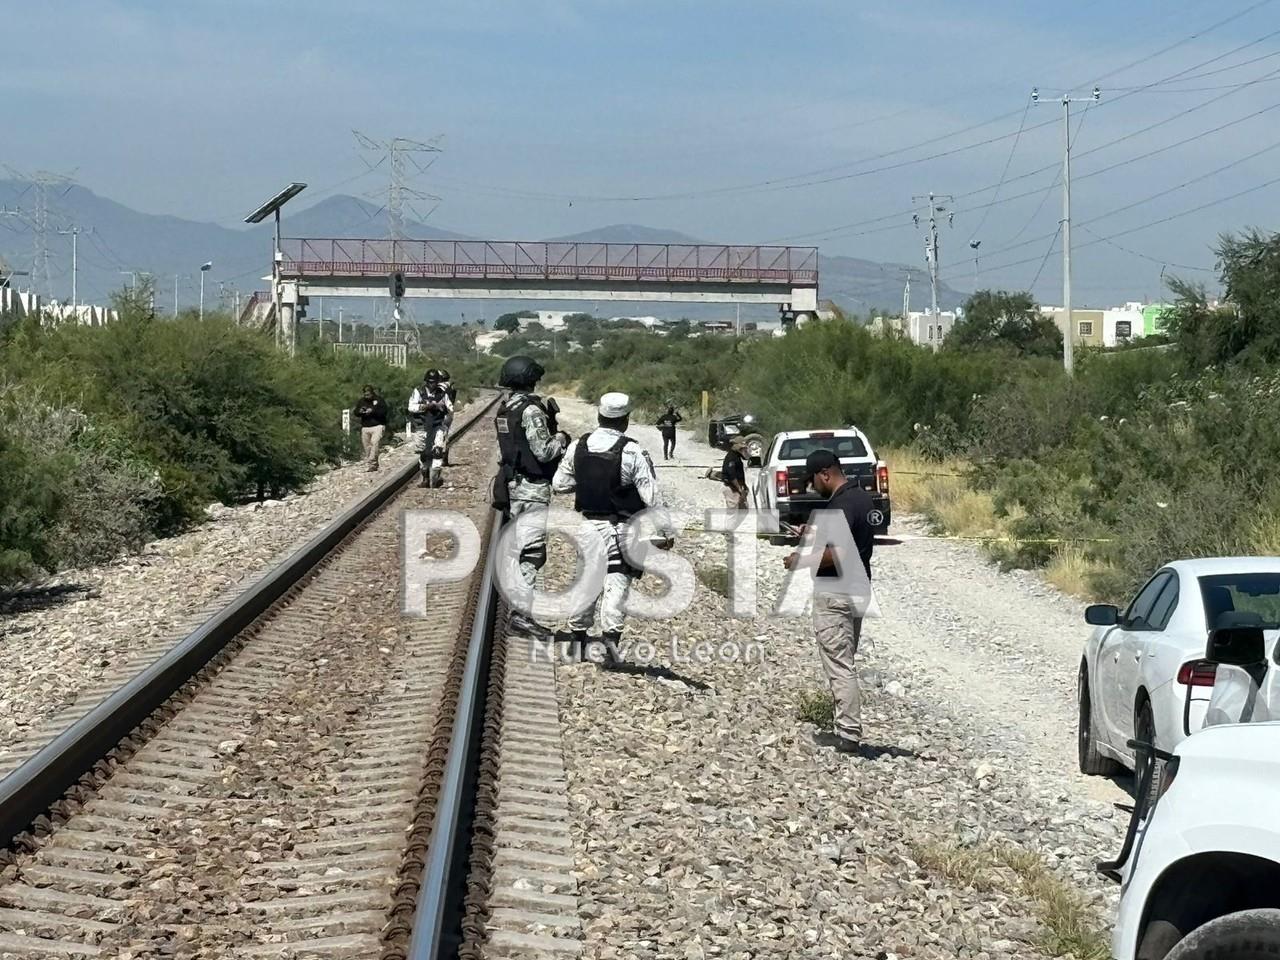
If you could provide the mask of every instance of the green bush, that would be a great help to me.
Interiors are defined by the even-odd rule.
[[[393,429],[402,425],[406,399],[422,370],[397,370],[371,358],[310,346],[288,359],[264,336],[217,317],[160,321],[130,300],[120,321],[101,328],[45,326],[33,321],[0,325],[0,452],[5,466],[0,488],[0,580],[9,581],[44,570],[104,561],[153,537],[174,533],[200,517],[210,501],[232,502],[255,496],[279,496],[306,486],[323,468],[355,450],[356,436],[341,430],[341,410],[354,404],[364,383],[374,383],[388,400]]]
[[[0,584],[25,578],[55,562],[46,518],[56,514],[60,506],[56,479],[46,465],[36,460],[28,449],[0,428]]]

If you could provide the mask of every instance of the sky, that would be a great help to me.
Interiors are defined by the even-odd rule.
[[[0,88],[4,109],[0,162],[15,170],[61,170],[89,189],[137,209],[232,225],[287,181],[311,184],[300,204],[338,193],[385,197],[388,173],[351,133],[439,142],[442,151],[412,185],[441,199],[417,205],[436,226],[483,238],[540,239],[622,222],[678,230],[712,242],[815,244],[825,253],[922,265],[925,235],[911,220],[918,194],[954,195],[940,226],[940,274],[956,287],[1031,288],[1043,303],[1061,302],[1061,174],[1064,90],[1085,98],[1099,85],[1098,103],[1072,103],[1074,300],[1078,306],[1160,298],[1163,273],[1214,283],[1212,248],[1219,233],[1254,225],[1274,229],[1280,209],[1280,112],[1280,0],[1085,0],[1064,5],[1011,0],[860,2],[853,0],[509,0],[269,3],[250,0],[51,0],[43,5],[0,0],[7,38]]]

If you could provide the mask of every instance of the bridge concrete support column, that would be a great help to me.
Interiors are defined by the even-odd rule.
[[[297,282],[285,281],[280,284],[280,311],[278,323],[283,341],[283,346],[288,356],[293,357],[296,352],[297,341],[296,314],[299,294]]]

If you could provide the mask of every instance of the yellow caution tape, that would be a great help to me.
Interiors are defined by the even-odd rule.
[[[1107,538],[1026,538],[1006,536],[970,536],[948,535],[928,535],[906,534],[897,535],[889,534],[890,538],[902,541],[917,540],[963,541],[1032,544],[1058,545],[1074,543],[1113,543],[1113,539]]]
[[[881,535],[886,539],[903,542],[914,541],[952,541],[1025,544],[1058,545],[1077,543],[1113,543],[1111,538],[1028,538],[1005,536],[971,536],[949,535],[890,534]],[[770,538],[778,536],[796,536],[793,532],[781,530],[774,532],[757,531],[756,536],[760,538]],[[681,532],[687,534],[704,534],[710,532],[700,525],[692,525],[682,528]],[[715,535],[722,536],[726,531],[709,531]]]

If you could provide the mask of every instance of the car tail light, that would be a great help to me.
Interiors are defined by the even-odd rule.
[[[789,492],[789,482],[787,469],[780,469],[775,471],[775,488],[777,496],[786,496]]]
[[[889,470],[886,464],[880,464],[877,469],[876,475],[877,479],[877,486],[879,494],[888,494],[889,490]]]
[[[1181,684],[1194,687],[1206,687],[1215,685],[1216,675],[1216,664],[1208,661],[1199,660],[1184,663],[1180,668],[1177,675],[1177,681]]]
[[[809,435],[811,438],[824,439],[828,439],[834,437],[834,432],[827,431],[829,432],[814,432]]]

